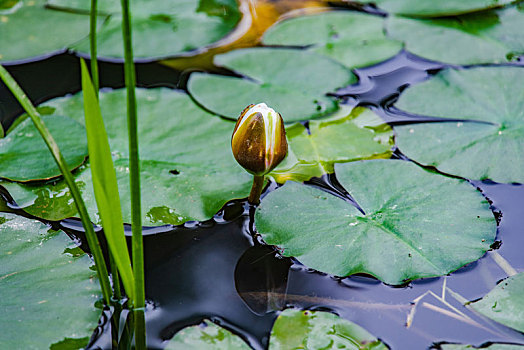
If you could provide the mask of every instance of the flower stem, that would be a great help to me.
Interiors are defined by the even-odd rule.
[[[253,179],[253,183],[250,194],[248,198],[248,202],[252,204],[259,204],[260,202],[260,196],[263,188],[264,182],[264,176],[257,176],[255,175]]]

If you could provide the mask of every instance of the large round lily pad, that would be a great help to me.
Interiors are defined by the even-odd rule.
[[[186,94],[165,88],[153,89],[137,89],[139,123],[140,161],[142,184],[142,209],[146,226],[168,223],[177,224],[190,220],[205,220],[213,216],[228,200],[248,196],[252,178],[234,160],[230,147],[230,139],[234,124],[211,115],[196,106]],[[130,222],[130,197],[128,165],[125,90],[121,89],[100,94],[100,103],[114,159],[122,205],[124,221]],[[39,185],[20,185],[9,183],[2,183],[25,210],[35,215],[55,220],[75,215],[76,211],[65,183],[61,181],[55,184]],[[79,120],[83,119],[82,95],[78,94],[72,97],[60,98],[48,102],[46,110],[62,115],[67,115]],[[91,174],[88,167],[74,174],[94,222],[99,222],[92,186]]]
[[[85,254],[77,256],[75,247],[71,247],[72,242],[63,232],[50,232],[47,226],[38,222],[9,214],[0,213],[0,296],[0,310],[2,314],[0,321],[0,349],[49,349],[55,343],[73,343],[82,347],[86,345],[97,323],[100,313],[93,305],[100,298],[99,287],[94,272],[90,269],[91,261]]]
[[[497,182],[524,182],[524,105],[524,87],[521,83],[524,79],[524,69],[513,67],[482,67],[465,70],[457,70],[449,69],[441,72],[428,81],[407,89],[398,102],[397,107],[412,113],[437,117],[476,120],[482,122],[452,122],[419,124],[395,127],[397,145],[402,152],[412,159],[425,165],[431,165],[444,172],[470,179],[490,179]]]
[[[415,54],[428,59],[454,64],[463,65],[487,63],[497,63],[511,61],[524,53],[524,33],[521,26],[524,21],[524,9],[519,6],[513,6],[507,9],[495,10],[457,17],[433,19],[415,19],[393,16],[388,19],[387,28],[388,36],[394,39],[404,41],[406,49]],[[455,1],[455,3],[462,3],[462,1]]]
[[[264,44],[269,45],[301,46],[303,47],[311,45],[310,50],[330,57],[350,68],[366,66],[380,62],[393,56],[401,50],[402,42],[386,38],[384,31],[385,22],[382,17],[357,12],[343,11],[335,11],[292,18],[276,24],[266,31],[262,40]]]
[[[0,62],[18,60],[41,56],[65,49],[70,45],[86,37],[89,33],[89,16],[84,13],[69,13],[46,7],[46,0],[26,0],[17,2],[12,8],[4,9],[0,8]]]
[[[210,44],[224,37],[236,26],[241,16],[236,0],[210,0],[206,1],[196,0],[157,0],[153,2],[148,0],[130,0],[132,18],[131,23],[133,31],[133,51],[135,58],[158,58],[171,56],[197,49]],[[122,28],[122,20],[120,2],[116,1],[100,1],[100,12],[111,15],[109,19],[97,32],[98,56],[123,58]],[[74,12],[90,11],[90,1],[66,0],[49,0],[52,5]],[[73,46],[74,49],[84,52],[89,52],[89,40],[87,39]]]
[[[368,273],[389,284],[400,284],[413,279],[444,275],[480,258],[493,242],[496,232],[496,224],[488,203],[483,196],[465,181],[450,178],[428,172],[409,162],[394,160],[374,160],[335,165],[337,179],[364,210],[364,215],[348,202],[315,188],[290,182],[265,197],[255,213],[256,227],[266,243],[278,246],[285,256],[295,257],[309,267],[338,276],[345,276],[357,273]]]
[[[503,6],[516,0],[437,0],[439,1],[431,0],[363,0],[362,3],[372,3],[387,11],[387,12],[409,16],[419,17],[441,17],[453,15],[457,15],[472,12]]]
[[[215,56],[215,64],[232,70],[246,78],[240,78],[227,76],[198,73],[191,74],[188,84],[188,89],[192,96],[202,105],[209,110],[224,117],[236,120],[243,109],[250,104],[264,102],[281,114],[285,122],[313,119],[321,117],[336,111],[338,107],[337,101],[325,95],[339,88],[356,82],[356,77],[346,68],[329,58],[302,50],[294,49],[260,48],[253,48],[232,51],[228,53]]]
[[[26,119],[14,129],[4,138],[0,140],[0,177],[16,181],[24,181],[53,178],[62,175],[55,161],[40,134],[30,119]],[[68,165],[72,169],[76,168],[84,162],[88,153],[84,126],[68,117],[55,116],[43,118],[44,122],[57,142]]]
[[[524,273],[520,273],[501,282],[491,291],[479,301],[470,304],[473,309],[485,316],[495,321],[524,333]]]
[[[286,129],[288,141],[288,157],[270,174],[279,182],[284,182],[288,180],[305,181],[315,176],[317,177],[334,171],[334,164],[372,158],[390,158],[393,145],[393,136],[392,129],[377,115],[369,109],[358,107],[352,110],[346,106],[341,106],[340,115],[324,120],[313,120],[309,122],[307,128],[302,124],[297,123],[290,126]]]

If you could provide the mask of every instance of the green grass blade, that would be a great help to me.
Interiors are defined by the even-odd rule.
[[[17,83],[4,67],[0,65],[0,77],[21,105],[32,120],[53,156],[69,188],[74,200],[76,207],[81,219],[85,232],[87,241],[97,268],[97,272],[104,300],[108,306],[111,299],[111,290],[108,273],[99,242],[95,233],[83,200],[65,160],[62,155],[56,142],[43,122],[40,115],[27,96]]]
[[[99,77],[98,73],[97,52],[97,39],[96,35],[97,27],[97,0],[91,0],[90,21],[90,32],[89,36],[90,40],[90,52],[92,81],[94,88],[95,94],[98,99],[99,87]]]
[[[4,138],[5,136],[5,132],[3,127],[1,123],[0,124],[0,138]]]
[[[115,170],[112,159],[106,131],[94,89],[85,62],[81,59],[82,87],[84,99],[85,123],[86,127],[90,162],[95,196],[100,217],[109,248],[120,273],[126,293],[132,303],[134,300],[134,278],[124,233],[124,229],[119,195]]]

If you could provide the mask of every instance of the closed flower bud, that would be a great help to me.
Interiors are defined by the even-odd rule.
[[[264,103],[260,103],[246,107],[239,117],[234,130],[231,143],[234,156],[240,165],[253,175],[258,176],[262,176],[268,173],[276,167],[285,157],[287,153],[287,143],[284,125],[281,115],[268,106]]]

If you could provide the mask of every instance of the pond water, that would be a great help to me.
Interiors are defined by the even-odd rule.
[[[499,184],[487,181],[475,181],[470,184],[476,187],[492,202],[492,209],[499,222],[496,246],[482,258],[445,277],[419,280],[400,287],[388,286],[369,276],[361,275],[339,278],[309,269],[292,259],[280,257],[276,249],[261,243],[254,227],[254,208],[243,201],[231,201],[210,220],[203,222],[189,222],[179,226],[166,226],[144,229],[147,310],[146,319],[148,348],[164,348],[167,340],[184,327],[200,323],[204,318],[212,320],[238,334],[255,349],[267,348],[270,331],[279,311],[288,306],[314,310],[328,310],[359,324],[394,349],[410,349],[437,348],[440,342],[457,342],[479,346],[488,342],[502,342],[524,344],[524,335],[476,315],[447,292],[445,300],[474,321],[468,323],[443,310],[449,310],[442,301],[429,294],[420,299],[410,327],[406,327],[407,317],[415,300],[429,291],[440,297],[445,286],[469,300],[481,298],[508,274],[495,262],[499,253],[515,267],[523,267],[524,259],[520,248],[524,246],[524,186],[519,184]],[[427,122],[428,118],[400,112],[390,106],[407,86],[423,81],[443,68],[442,64],[427,61],[403,51],[394,58],[372,67],[356,70],[360,83],[340,90],[336,94],[348,104],[368,106],[391,124]],[[41,61],[9,66],[9,70],[36,103],[80,90],[78,58],[68,54],[61,54]],[[184,69],[173,69],[159,63],[141,63],[137,65],[138,86],[149,87],[161,86],[184,88],[188,71],[204,68],[198,64],[191,68],[191,58],[185,58]],[[123,87],[122,64],[103,62],[100,69],[102,87]],[[107,311],[91,340],[90,349],[106,349],[111,347],[111,322]],[[60,222],[48,222],[55,228],[61,228],[73,238],[81,240],[83,249],[87,250],[79,220],[68,219]],[[311,179],[308,184],[350,199],[338,184],[334,176]],[[21,110],[14,100],[5,99],[1,107],[2,123],[8,127]],[[403,161],[410,161],[397,149],[392,156]],[[270,184],[264,195],[277,188],[277,184]],[[0,96],[7,96],[5,88],[0,85]],[[9,201],[8,193],[2,193],[4,197]],[[17,213],[27,216],[22,210]]]

